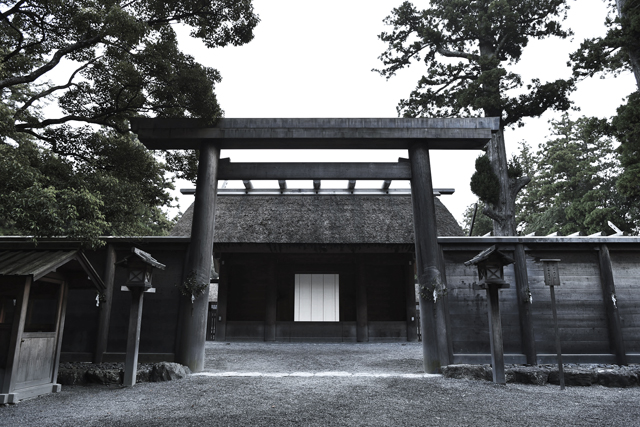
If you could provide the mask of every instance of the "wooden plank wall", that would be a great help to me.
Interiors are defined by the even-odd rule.
[[[531,311],[534,330],[536,352],[538,356],[556,354],[549,287],[545,286],[541,259],[560,259],[559,270],[561,285],[555,289],[559,328],[563,354],[614,356],[615,350],[612,345],[600,274],[599,244],[559,244],[526,244],[526,259],[529,289],[532,297]],[[445,259],[453,346],[454,354],[463,355],[490,354],[486,292],[474,286],[478,279],[476,267],[464,267],[464,262],[470,259],[482,249],[471,244],[443,245]],[[640,358],[640,254],[635,246],[626,250],[624,245],[619,244],[610,246],[618,314],[620,316],[626,354],[632,357],[631,363]],[[505,354],[522,355],[522,349],[513,265],[505,268],[505,279],[512,287],[500,291],[500,305]],[[501,250],[510,255],[514,246],[506,245]]]
[[[478,278],[476,266],[467,267],[463,263],[473,258],[480,251],[452,251],[445,253],[446,272],[449,303],[450,323],[454,354],[483,354],[490,353],[489,331],[487,311],[487,298],[486,291],[477,286]],[[510,288],[499,290],[499,300],[501,315],[505,353],[520,353],[521,344],[515,287],[513,284]],[[513,265],[505,268],[505,280],[510,283],[515,283]]]
[[[610,354],[606,314],[602,298],[597,251],[583,251],[570,253],[553,251],[529,251],[527,255],[527,266],[530,290],[533,298],[532,311],[537,353],[555,354],[554,328],[549,287],[545,286],[542,265],[539,259],[560,259],[559,270],[561,284],[555,290],[559,332],[561,337],[563,353],[574,354]]]
[[[614,280],[616,289],[617,303],[619,314],[621,319],[623,336],[627,353],[640,353],[640,256],[637,252],[625,251],[611,251],[611,255]]]

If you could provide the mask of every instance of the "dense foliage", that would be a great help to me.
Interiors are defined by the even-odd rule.
[[[3,178],[12,178],[0,184],[0,231],[31,234],[35,236],[70,235],[94,243],[100,234],[138,234],[161,233],[168,223],[158,208],[171,203],[166,190],[171,184],[164,180],[165,168],[128,135],[128,118],[138,116],[171,117],[197,117],[213,122],[223,114],[214,94],[214,84],[220,80],[218,71],[201,65],[192,57],[180,51],[173,24],[186,24],[191,30],[191,37],[202,40],[207,47],[243,44],[251,40],[258,19],[249,0],[189,0],[183,1],[134,0],[125,2],[116,0],[51,0],[46,2],[25,0],[0,1],[0,143]],[[190,161],[178,154],[170,157],[170,164],[178,167]]]
[[[624,71],[632,71],[636,81],[636,91],[629,96],[625,104],[621,105],[611,123],[610,134],[616,137],[621,144],[618,150],[622,167],[620,178],[617,182],[617,189],[624,195],[640,202],[640,0],[609,0],[611,11],[605,22],[608,30],[604,37],[585,40],[581,45],[580,49],[571,55],[571,62],[576,76],[580,78],[591,77],[597,74],[610,73],[616,75]]]
[[[525,234],[533,232],[539,235],[546,235],[555,232],[566,235],[578,232],[585,235],[601,232],[613,233],[608,224],[608,220],[627,233],[638,233],[639,207],[615,190],[620,173],[620,163],[616,155],[612,139],[608,136],[606,120],[593,118],[581,118],[575,121],[571,120],[565,115],[559,120],[551,122],[553,138],[543,143],[534,154],[525,144],[520,154],[524,169],[532,175],[532,181],[518,199],[520,229]]]
[[[408,1],[394,10],[384,22],[393,27],[391,32],[382,33],[379,38],[388,44],[387,49],[380,57],[385,67],[379,73],[388,78],[414,62],[423,61],[427,71],[407,100],[400,100],[397,113],[406,117],[428,116],[439,117],[483,115],[501,118],[501,127],[520,124],[525,117],[537,117],[549,109],[566,110],[571,106],[568,96],[575,86],[572,79],[543,83],[536,79],[525,83],[519,75],[508,70],[509,66],[518,62],[529,40],[550,37],[567,38],[571,32],[562,28],[561,22],[565,16],[567,8],[565,0],[541,0],[533,2],[517,0],[431,0],[427,9],[419,10]],[[495,220],[494,231],[497,235],[515,235],[515,199],[518,192],[529,180],[523,176],[515,179],[508,176],[503,133],[501,129],[488,146],[488,156],[499,183],[499,195],[497,203],[491,200],[485,207],[483,212]]]

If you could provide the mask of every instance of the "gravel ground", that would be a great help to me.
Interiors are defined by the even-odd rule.
[[[219,375],[229,372],[275,374],[301,372],[334,376],[262,376],[244,377],[195,375],[183,380],[160,383],[141,383],[132,388],[97,386],[67,386],[59,393],[0,407],[0,426],[120,426],[227,425],[231,426],[294,425],[359,425],[492,426],[514,425],[523,426],[584,426],[589,425],[640,426],[640,387],[625,389],[606,388],[601,386],[571,387],[561,392],[558,386],[537,386],[517,384],[498,386],[488,382],[446,379],[440,376],[405,378],[400,375],[421,373],[421,344],[320,344],[208,343],[206,365],[208,374]],[[388,377],[362,376],[387,373]],[[356,374],[349,377],[327,372]]]

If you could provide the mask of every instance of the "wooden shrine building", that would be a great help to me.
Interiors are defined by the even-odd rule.
[[[413,216],[409,190],[365,190],[337,191],[328,189],[284,192],[219,190],[216,207],[215,262],[219,275],[216,321],[216,340],[315,341],[351,342],[417,340],[417,324],[414,259]],[[462,236],[462,230],[447,208],[436,197],[435,202],[439,236]],[[193,212],[193,204],[175,226],[171,235],[190,237]]]

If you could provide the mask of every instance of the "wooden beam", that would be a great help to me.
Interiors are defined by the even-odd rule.
[[[207,125],[205,121],[194,119],[169,119],[131,118],[131,128],[148,149],[198,149],[201,142],[215,142],[220,149],[408,149],[414,142],[426,142],[431,149],[482,149],[491,138],[491,134],[499,129],[499,118],[417,118],[367,119],[220,119],[216,125]]]
[[[195,271],[196,283],[209,285],[210,279],[214,238],[218,163],[220,151],[217,146],[211,143],[203,143],[200,150],[195,200],[194,204],[190,243],[187,261],[185,267],[185,277]],[[189,296],[180,296],[179,331],[180,341],[176,347],[176,362],[188,366],[192,372],[201,372],[204,368],[204,358],[208,309],[208,299],[209,287],[206,285],[204,293],[193,299]]]
[[[441,357],[438,347],[438,336],[446,335],[446,324],[436,323],[436,303],[443,303],[438,301],[438,295],[442,295],[445,289],[439,268],[439,248],[437,238],[437,232],[429,153],[429,145],[425,143],[416,143],[409,148],[409,155],[412,174],[411,182],[414,225],[415,247],[418,281],[421,289],[420,298],[420,312],[423,347],[423,365],[425,373],[437,373],[441,366]]]
[[[280,190],[286,190],[287,188],[286,180],[278,180],[278,183]]]
[[[348,181],[348,190],[353,190],[355,189],[356,181],[357,180],[353,179]]]
[[[628,363],[622,331],[622,326],[618,310],[611,259],[607,244],[601,244],[598,251],[601,283],[604,303],[607,317],[610,345],[612,352],[616,355],[617,365],[628,365]]]
[[[266,272],[267,274],[267,292],[265,304],[264,340],[264,341],[271,342],[276,340],[276,326],[277,304],[277,280],[276,273],[277,275],[276,267],[277,265],[275,257],[269,257],[269,264]]]
[[[103,356],[107,349],[108,336],[109,330],[111,309],[112,307],[115,270],[116,252],[113,244],[109,244],[106,249],[107,253],[105,263],[104,281],[106,288],[104,292],[105,301],[101,303],[98,325],[98,331],[96,341],[96,348],[94,353],[93,362],[97,364],[103,362]]]
[[[321,180],[317,179],[315,179],[314,178],[313,183],[314,190],[319,190],[321,186]]]
[[[358,258],[356,266],[356,336],[357,342],[369,342],[368,321],[367,297],[365,276],[366,272],[366,268],[361,258]]]
[[[142,311],[143,307],[144,289],[137,287],[132,287],[131,292],[132,300],[130,309],[129,320],[127,339],[127,347],[125,363],[123,385],[126,386],[133,386],[136,382],[136,378],[138,358],[141,324]]]
[[[405,305],[407,320],[407,341],[412,342],[417,341],[417,322],[416,303],[415,282],[413,261],[408,261],[404,268]]]
[[[525,250],[523,244],[517,244],[515,248],[514,255],[515,264],[514,266],[516,293],[519,315],[519,320],[521,335],[522,351],[525,355],[528,365],[537,365],[537,360],[533,322],[532,309],[530,299],[531,295],[529,287]]]
[[[244,187],[248,190],[252,190],[254,188],[253,185],[250,180],[243,180],[243,183]]]
[[[504,360],[503,339],[499,306],[499,294],[500,285],[492,284],[487,284],[487,293],[488,313],[490,340],[491,358],[493,382],[499,384],[506,384],[504,365]]]
[[[393,180],[386,179],[388,180],[384,180],[382,187],[383,190],[385,190],[389,189],[390,185],[392,181]]]
[[[410,164],[405,163],[227,163],[219,165],[218,179],[223,180],[309,180],[315,179],[330,180],[409,180],[411,176]]]
[[[220,266],[218,290],[218,306],[216,324],[216,332],[215,341],[226,341],[227,308],[228,294],[229,273],[230,269],[226,264],[224,259],[221,259]]]

